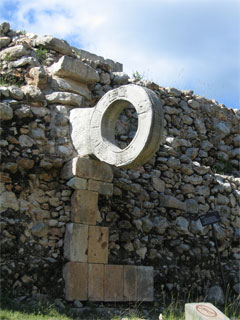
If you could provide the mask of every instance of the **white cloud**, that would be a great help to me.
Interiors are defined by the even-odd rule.
[[[214,93],[219,101],[222,94],[229,95],[235,95],[235,102],[237,98],[237,87],[236,82],[240,79],[236,72],[240,67],[237,61],[237,25],[239,2],[235,0],[224,1],[220,0],[135,0],[36,0],[3,0],[1,5],[13,11],[14,3],[18,2],[18,9],[12,16],[11,24],[14,28],[27,30],[40,34],[51,34],[61,38],[74,40],[74,45],[123,63],[126,71],[130,74],[136,70],[145,74],[145,77],[164,86],[174,86],[186,89],[186,85],[191,85],[195,90],[206,96]],[[227,78],[231,77],[232,83]]]

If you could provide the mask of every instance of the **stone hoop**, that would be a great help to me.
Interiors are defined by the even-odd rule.
[[[107,163],[118,167],[133,168],[137,167],[147,162],[158,148],[162,138],[163,128],[163,119],[162,106],[160,101],[155,93],[149,89],[136,85],[130,84],[112,90],[106,93],[100,100],[95,107],[90,119],[90,143],[92,152],[98,159]],[[136,110],[138,117],[138,129],[131,143],[124,149],[119,148],[116,144],[114,136],[116,120],[123,109],[129,105],[130,102]]]

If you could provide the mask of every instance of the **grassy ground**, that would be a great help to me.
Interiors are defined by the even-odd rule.
[[[0,310],[0,320],[70,320],[74,319],[89,320],[128,320],[158,320],[160,313],[158,309],[150,306],[148,308],[137,305],[130,308],[117,306],[109,308],[110,307],[101,307],[101,308],[92,306],[84,307],[77,311],[81,313],[74,312],[74,309],[68,308],[60,310],[54,305],[35,303],[34,305],[25,303],[16,304],[8,301],[2,304]],[[178,312],[168,308],[163,313],[163,320],[183,320],[184,316],[183,312]]]
[[[84,307],[79,309],[68,307],[60,309],[56,305],[44,302],[34,301],[28,302],[17,302],[9,298],[5,298],[0,300],[0,320],[70,320],[74,319],[85,320],[150,320],[185,320],[184,311],[184,301],[175,301],[163,307],[154,307],[153,304],[145,305],[131,305],[131,307],[121,307],[117,305],[115,307],[99,306],[89,304]],[[236,301],[233,303],[229,303],[220,308],[231,320],[239,320],[239,305],[240,301]],[[160,313],[162,313],[162,318],[159,318]]]
[[[90,315],[69,316],[60,314],[58,311],[54,310],[49,311],[45,315],[41,314],[29,313],[16,311],[4,310],[0,310],[0,319],[3,320],[63,320],[80,319],[99,320],[106,319],[106,318],[99,315]],[[113,316],[108,319],[115,320],[136,320],[151,319],[149,318],[142,318],[142,316],[137,313],[133,312],[133,313],[130,312],[129,314],[125,314],[122,318],[122,316]],[[172,313],[167,315],[163,315],[162,318],[164,320],[184,320],[184,314],[177,313]],[[150,318],[153,319],[155,318]]]

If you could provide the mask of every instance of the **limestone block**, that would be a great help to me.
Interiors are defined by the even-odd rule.
[[[5,35],[9,32],[10,28],[10,24],[7,22],[2,22],[0,25],[0,35]]]
[[[0,103],[0,120],[11,120],[13,117],[13,110],[8,104],[4,103]]]
[[[48,225],[47,227],[46,223],[42,222],[38,222],[32,227],[32,231],[31,229],[33,235],[38,237],[40,237],[38,238],[47,236],[48,232]]]
[[[108,246],[109,232],[107,227],[93,226],[89,226],[89,234],[88,255],[88,262],[91,263],[104,263],[104,264],[108,263]]]
[[[165,182],[159,178],[154,176],[153,176],[151,180],[152,182],[153,188],[159,192],[164,192],[165,190]]]
[[[137,300],[140,301],[153,301],[154,299],[154,290],[153,267],[139,266],[138,269],[138,281]]]
[[[11,42],[11,38],[7,37],[0,37],[0,49],[4,48],[5,47]]]
[[[186,210],[186,204],[182,202],[173,196],[160,194],[159,197],[160,206],[164,207],[173,208],[181,210]]]
[[[86,59],[91,60],[97,63],[98,64],[97,60],[98,61],[100,61],[107,65],[110,69],[112,71],[117,71],[121,72],[123,68],[123,66],[121,63],[113,61],[114,60],[109,59],[105,59],[101,56],[99,56],[93,53],[91,53],[85,50],[73,47],[74,51],[80,55],[81,59]]]
[[[71,47],[70,47],[66,41],[56,38],[50,35],[42,35],[44,36],[39,35],[34,41],[34,45],[36,46],[45,47],[49,49],[51,49],[66,55],[73,55]]]
[[[76,177],[74,177],[70,179],[67,183],[67,185],[76,190],[82,190],[87,189],[87,180],[85,179],[80,178]]]
[[[88,282],[88,263],[68,262],[64,267],[63,271],[63,275],[65,282],[65,299],[69,301],[77,300],[81,300],[82,301],[87,300],[87,294],[88,288],[87,290]]]
[[[98,73],[91,67],[83,63],[81,60],[72,58],[67,56],[62,56],[64,57],[60,58],[58,62],[53,64],[48,70],[55,75],[60,77],[73,79],[74,80],[86,83],[93,83],[98,82],[100,78],[99,77]]]
[[[124,272],[123,278],[125,279],[123,281],[124,285],[123,292],[123,296],[124,300],[129,301],[136,301],[137,299],[137,266],[135,266],[125,265],[124,268],[123,272]]]
[[[103,162],[101,162],[97,160],[87,159],[85,158],[75,157],[64,165],[62,172],[62,178],[65,179],[69,179],[75,176],[81,177],[81,178],[98,180],[106,182],[111,182],[113,178],[113,175],[111,167],[107,164]]]
[[[124,72],[112,72],[113,76],[114,74],[114,78],[113,80],[115,84],[119,85],[123,85],[128,83],[129,75]]]
[[[4,49],[0,52],[0,60],[2,60],[6,59],[6,58],[10,60],[14,60],[18,58],[28,54],[28,53],[24,46],[22,45],[18,45]]]
[[[123,301],[123,274],[123,266],[119,265],[105,265],[104,280],[104,301]]]
[[[85,99],[90,100],[91,98],[91,93],[86,84],[78,82],[77,81],[65,78],[66,79],[55,77],[54,76],[51,82],[51,86],[54,90],[55,91],[61,91],[72,92],[80,95],[84,97]]]
[[[37,87],[41,89],[41,90],[45,89],[46,86],[48,81],[48,76],[43,67],[42,66],[40,67],[34,67],[30,69],[28,74],[26,76],[26,80],[28,85],[32,85]]]
[[[74,93],[66,92],[53,92],[53,93],[46,95],[46,100],[50,103],[54,104],[58,103],[66,105],[76,106],[80,107],[82,104],[82,100],[83,100],[82,96],[79,95]]]
[[[81,224],[69,223],[66,227],[65,237],[64,242],[64,257],[70,261],[77,262],[87,262],[88,239],[88,225]]]
[[[78,190],[73,193],[71,200],[71,221],[75,223],[79,223],[91,225],[95,225],[96,223],[96,219],[98,207],[98,193],[96,192],[85,190]]]
[[[75,108],[70,111],[69,121],[70,123],[70,132],[73,145],[77,152],[80,157],[88,156],[89,154],[93,154],[93,150],[92,150],[90,142],[89,129],[89,125],[94,109],[95,108]]]
[[[104,301],[104,264],[89,264],[88,267],[89,268],[88,275],[88,299],[92,301]]]
[[[231,320],[227,317],[211,303],[204,303],[198,302],[200,303],[189,303],[185,304],[185,319],[188,320],[206,320],[210,319],[223,320]]]
[[[18,201],[16,197],[15,193],[14,193],[10,191],[4,191],[0,196],[0,214],[8,209],[14,209],[12,210],[17,211],[19,210],[19,206]]]
[[[88,190],[95,191],[96,191],[100,194],[105,195],[109,195],[110,197],[113,193],[113,184],[111,183],[99,181],[90,179],[88,182]]]

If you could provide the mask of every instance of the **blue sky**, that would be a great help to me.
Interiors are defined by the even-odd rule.
[[[151,80],[165,87],[171,86],[180,89],[191,89],[197,94],[216,100],[230,108],[240,108],[240,0],[80,0],[0,0],[0,22],[7,21],[11,24],[12,29],[29,31],[38,34],[50,34],[66,40],[72,45],[123,63],[124,71],[131,76],[133,72],[137,71],[144,75],[145,79]]]

